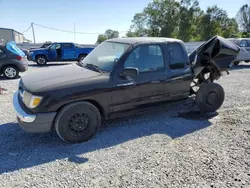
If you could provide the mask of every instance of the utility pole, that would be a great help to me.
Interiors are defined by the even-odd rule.
[[[36,43],[35,38],[34,26],[33,25],[34,23],[32,21],[31,25],[33,34],[33,42]]]
[[[74,44],[75,42],[75,21],[74,23]]]

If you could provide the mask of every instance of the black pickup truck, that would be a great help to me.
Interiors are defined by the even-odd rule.
[[[239,48],[235,45],[221,37],[215,36],[188,55],[182,41],[176,39],[162,38],[127,38],[111,39],[104,42],[99,45],[79,64],[74,64],[54,69],[33,73],[23,76],[20,81],[18,91],[14,94],[13,103],[19,124],[26,132],[48,132],[55,129],[61,139],[68,142],[75,143],[86,141],[92,137],[97,131],[103,120],[125,116],[151,109],[159,105],[166,104],[166,105],[185,100],[191,95],[196,95],[196,104],[202,112],[213,112],[220,108],[224,100],[224,89],[218,84],[212,82],[218,79],[223,75],[229,74],[228,70],[239,52]]]

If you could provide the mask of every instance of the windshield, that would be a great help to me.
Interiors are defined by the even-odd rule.
[[[129,44],[110,42],[104,42],[99,45],[83,60],[82,64],[92,64],[96,66],[101,70],[106,71],[111,71],[114,65],[129,47],[130,46]]]

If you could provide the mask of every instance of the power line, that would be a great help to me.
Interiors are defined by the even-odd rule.
[[[22,32],[23,33],[27,32],[31,27],[31,26],[30,24],[29,28]]]
[[[65,32],[69,33],[84,34],[88,34],[99,35],[104,33],[92,33],[78,32],[67,30],[59,29],[46,26],[34,23],[34,25],[45,28],[57,31]],[[126,32],[128,31],[117,31],[120,33]]]
[[[34,25],[45,28],[57,31],[66,32],[71,33],[86,34],[93,34],[98,35],[102,33],[91,33],[77,32],[66,30],[58,29],[50,27],[45,26],[38,24],[34,23]]]

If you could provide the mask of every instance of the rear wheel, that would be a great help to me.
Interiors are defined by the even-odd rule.
[[[63,108],[59,113],[56,119],[55,124],[55,128],[57,133],[61,139],[67,142],[74,143],[78,143],[86,141],[90,139],[90,138],[94,136],[101,124],[101,116],[99,111],[95,106],[90,103],[86,102],[80,102],[72,104],[71,104]]]
[[[224,101],[225,95],[224,90],[221,85],[220,85],[216,83],[204,83],[199,89],[197,93],[196,94],[196,101],[195,99],[196,104],[202,112],[214,112],[219,109],[222,105]]]
[[[36,59],[36,63],[39,65],[46,65],[47,61],[47,58],[44,56],[37,56]]]
[[[17,78],[19,74],[19,71],[15,66],[9,65],[5,66],[3,69],[3,73],[4,77],[6,77],[8,79],[13,79]]]

